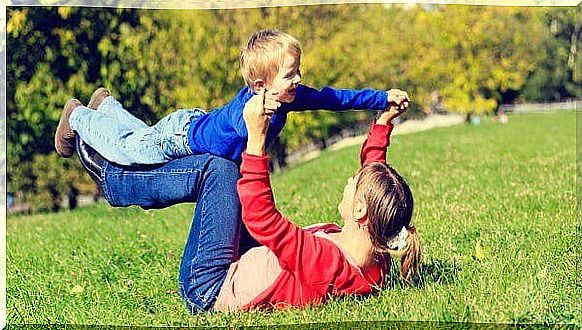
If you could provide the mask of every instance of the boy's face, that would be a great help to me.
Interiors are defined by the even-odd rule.
[[[287,54],[282,65],[274,78],[272,82],[266,82],[265,86],[267,90],[276,94],[277,101],[287,103],[291,103],[295,98],[298,84],[301,82],[301,77],[299,69],[300,59],[295,57],[291,54]]]

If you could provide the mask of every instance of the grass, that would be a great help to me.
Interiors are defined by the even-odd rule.
[[[227,326],[375,320],[420,320],[472,322],[531,323],[571,323],[582,326],[580,306],[580,279],[575,266],[580,260],[578,226],[576,222],[576,185],[575,112],[511,116],[507,126],[485,121],[478,127],[464,125],[393,137],[389,160],[408,180],[413,190],[416,206],[413,220],[420,233],[424,251],[421,278],[412,286],[405,286],[394,277],[386,289],[371,297],[335,299],[323,306],[301,310],[199,315],[189,315],[176,291],[179,260],[191,220],[193,204],[186,204],[159,211],[145,211],[138,208],[115,209],[101,204],[61,213],[8,217],[7,222],[7,324],[51,323],[171,326]],[[333,152],[324,152],[321,157],[274,176],[273,183],[279,208],[300,225],[336,221],[339,217],[336,207],[346,180],[358,167],[358,147],[352,147]]]

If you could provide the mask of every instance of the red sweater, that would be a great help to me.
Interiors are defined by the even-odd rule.
[[[281,272],[273,284],[255,298],[244,309],[260,307],[297,307],[325,302],[330,296],[371,293],[381,285],[383,276],[385,270],[380,266],[370,267],[364,272],[358,267],[348,262],[347,258],[336,244],[299,227],[281,215],[274,203],[270,182],[267,156],[253,156],[244,152],[241,168],[242,177],[238,182],[238,190],[242,206],[242,219],[248,230],[255,239],[274,253],[281,267]],[[362,164],[373,162],[386,162],[386,151],[389,144],[389,136],[393,128],[392,125],[385,126],[372,124],[368,137],[362,148],[361,157]]]

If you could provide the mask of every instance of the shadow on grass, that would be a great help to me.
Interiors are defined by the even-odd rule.
[[[428,284],[447,285],[456,281],[458,274],[461,270],[460,265],[453,262],[438,260],[431,260],[430,262],[421,264],[420,266],[419,273],[415,276],[410,284],[411,286],[421,288]],[[399,263],[392,262],[391,267],[391,275],[387,281],[387,287],[392,288],[399,286],[401,287],[406,286],[404,282],[400,276]]]
[[[424,285],[433,283],[438,284],[445,285],[453,283],[457,278],[458,273],[461,271],[460,265],[453,262],[444,261],[440,260],[434,260],[427,263],[421,265],[418,277],[413,281],[413,285],[420,287],[423,287]]]

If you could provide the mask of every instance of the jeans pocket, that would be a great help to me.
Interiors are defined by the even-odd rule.
[[[166,119],[162,125],[160,125],[161,147],[165,156],[171,159],[188,156],[192,154],[191,150],[189,146],[188,135],[189,128],[192,120],[197,119],[200,115],[201,111],[182,110],[178,110],[174,113],[164,119]]]
[[[173,159],[187,156],[191,154],[190,148],[188,147],[187,138],[188,140],[187,132],[177,131],[164,137],[161,142],[161,147],[163,152],[169,159]]]

